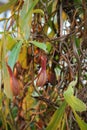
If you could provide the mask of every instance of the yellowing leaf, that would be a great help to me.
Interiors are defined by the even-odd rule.
[[[46,35],[49,27],[46,23],[46,25],[44,25],[44,32]]]
[[[67,20],[68,16],[63,10],[62,12],[62,17],[63,21]]]
[[[15,39],[12,38],[11,35],[7,35],[6,38],[7,42],[7,46],[6,44],[8,50],[11,50],[14,46],[16,43]]]
[[[34,100],[31,96],[33,92],[34,91],[32,86],[29,86],[28,91],[25,98],[24,98],[23,102],[22,107],[25,112],[29,110],[29,109],[33,107],[35,101]],[[30,114],[30,110],[29,113],[27,114]]]
[[[58,0],[55,0],[53,3],[52,12],[54,12],[55,11],[57,6]]]
[[[19,54],[18,60],[22,66],[23,68],[27,68],[27,47],[26,46],[22,46],[21,50]]]
[[[53,30],[51,30],[51,31],[48,35],[49,38],[53,38],[55,34]]]

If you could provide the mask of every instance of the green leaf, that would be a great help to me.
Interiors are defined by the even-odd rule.
[[[52,13],[52,10],[53,4],[52,0],[50,0],[48,4],[47,9],[48,15]]]
[[[66,102],[63,102],[61,106],[60,105],[59,109],[57,109],[52,117],[50,122],[47,127],[46,130],[57,130],[57,128],[61,125],[61,121],[65,111],[66,106]]]
[[[18,109],[15,105],[12,110],[12,115],[14,119],[17,115],[18,113]]]
[[[76,84],[77,83],[77,79],[73,81],[69,84],[68,88],[69,89],[65,91],[64,94],[65,95],[70,96],[74,94],[74,89],[73,88]]]
[[[66,101],[72,108],[73,109],[76,111],[83,112],[81,111],[86,111],[86,107],[85,103],[84,103],[79,99],[72,95],[68,97],[67,95],[64,95],[64,97]]]
[[[1,6],[0,7],[0,13],[1,13],[7,10],[14,5],[17,1],[18,0],[11,0],[11,1],[6,4],[5,4]]]
[[[47,45],[44,43],[39,42],[35,41],[30,41],[30,43],[43,50],[46,52],[47,52]]]
[[[73,87],[76,83],[77,82],[73,81],[69,84],[68,88],[64,93],[64,97],[66,101],[71,107],[73,110],[81,112],[86,110],[86,106],[85,103],[84,103],[79,99],[72,94],[74,94],[74,90]]]
[[[29,0],[27,0],[29,4],[31,4],[31,6],[29,6],[27,13],[25,14],[23,24],[25,23],[27,16],[28,18],[29,12],[30,14],[32,9],[33,11],[33,9],[38,2],[40,0],[34,0],[33,2],[29,3]]]
[[[75,37],[75,41],[77,49],[79,46],[80,48],[80,39]]]
[[[33,0],[35,1],[29,0],[25,0],[24,4],[21,11],[20,22],[20,29],[23,36],[26,40],[29,38],[31,28],[32,16],[33,10],[36,4],[37,4],[39,0]]]
[[[47,50],[49,54],[52,48],[52,46],[50,42],[46,42]]]
[[[21,41],[17,43],[16,44],[12,50],[8,60],[8,64],[9,64],[12,70],[13,70],[13,68],[18,58],[19,53],[22,45],[22,41]]]
[[[75,36],[75,41],[76,47],[78,51],[77,51],[80,56],[80,50],[79,49],[81,45],[80,46],[81,41],[80,43],[80,38],[76,38]]]
[[[81,130],[87,130],[87,123],[84,122],[78,115],[74,110],[73,112],[74,114],[77,122]]]

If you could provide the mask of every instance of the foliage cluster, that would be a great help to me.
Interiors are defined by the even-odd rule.
[[[5,130],[79,130],[79,128],[82,130],[87,130],[87,4],[86,0],[24,0],[10,0],[7,4],[0,6],[0,14],[10,9],[11,15],[9,18],[4,17],[0,19],[0,22],[4,21],[4,31],[0,33],[2,35],[0,41],[0,77],[1,81],[0,100],[0,129]]]

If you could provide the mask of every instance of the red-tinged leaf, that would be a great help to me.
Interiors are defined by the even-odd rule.
[[[17,80],[12,71],[9,65],[7,63],[6,65],[9,73],[10,79],[10,84],[13,95],[15,96],[19,95],[20,91],[19,86],[19,84]]]

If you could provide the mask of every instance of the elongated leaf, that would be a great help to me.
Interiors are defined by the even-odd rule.
[[[10,78],[7,70],[5,58],[6,54],[6,48],[7,50],[6,45],[6,40],[3,36],[2,40],[3,44],[3,50],[2,55],[3,59],[2,57],[2,62],[3,74],[2,72],[3,76],[4,88],[4,92],[8,98],[12,98],[13,96],[10,86]]]
[[[64,95],[64,97],[66,101],[72,108],[73,109],[76,111],[83,112],[81,111],[86,111],[86,107],[85,103],[84,103],[79,99],[72,95],[68,97],[67,95]]]
[[[51,119],[50,123],[49,123],[47,128],[45,129],[48,130],[58,130],[56,129],[60,126],[62,118],[63,117],[66,106],[66,102],[63,102],[59,109],[57,109]]]
[[[29,6],[27,11],[23,18],[22,25],[22,26],[25,25],[26,19],[29,15],[30,12],[31,14],[31,12],[35,6],[38,2],[40,0],[34,0],[33,2],[29,3],[31,1],[27,0],[30,5],[31,3],[31,6]]]
[[[72,94],[74,94],[74,90],[72,86],[75,85],[75,81],[73,82],[71,82],[68,87],[68,88],[64,93],[64,97],[67,103],[71,106],[73,110],[81,112],[86,110],[86,107],[85,103],[84,103],[79,99]]]
[[[14,5],[17,1],[18,0],[11,0],[10,2],[1,6],[0,7],[0,13],[1,13],[7,10]]]
[[[19,53],[22,45],[22,41],[21,41],[17,43],[16,44],[12,50],[8,60],[8,64],[9,64],[12,70],[13,70],[13,68],[18,58]]]
[[[45,51],[46,53],[47,51],[47,45],[44,43],[39,42],[35,41],[30,41],[30,43],[31,43],[37,47]]]
[[[80,130],[87,130],[87,123],[84,122],[78,115],[75,111],[73,111],[77,122],[80,128]]]
[[[30,10],[29,14],[28,12],[28,17],[27,15],[25,20],[25,15],[27,14],[28,10],[31,6],[33,2],[32,0],[25,0],[24,3],[24,4],[21,11],[20,18],[20,30],[22,34],[26,40],[29,38],[31,28],[32,14],[32,10]]]
[[[35,1],[29,0],[25,0],[21,13],[20,20],[20,28],[21,32],[26,40],[29,38],[31,28],[32,16],[32,12],[35,6],[38,2],[40,0],[33,0]]]

